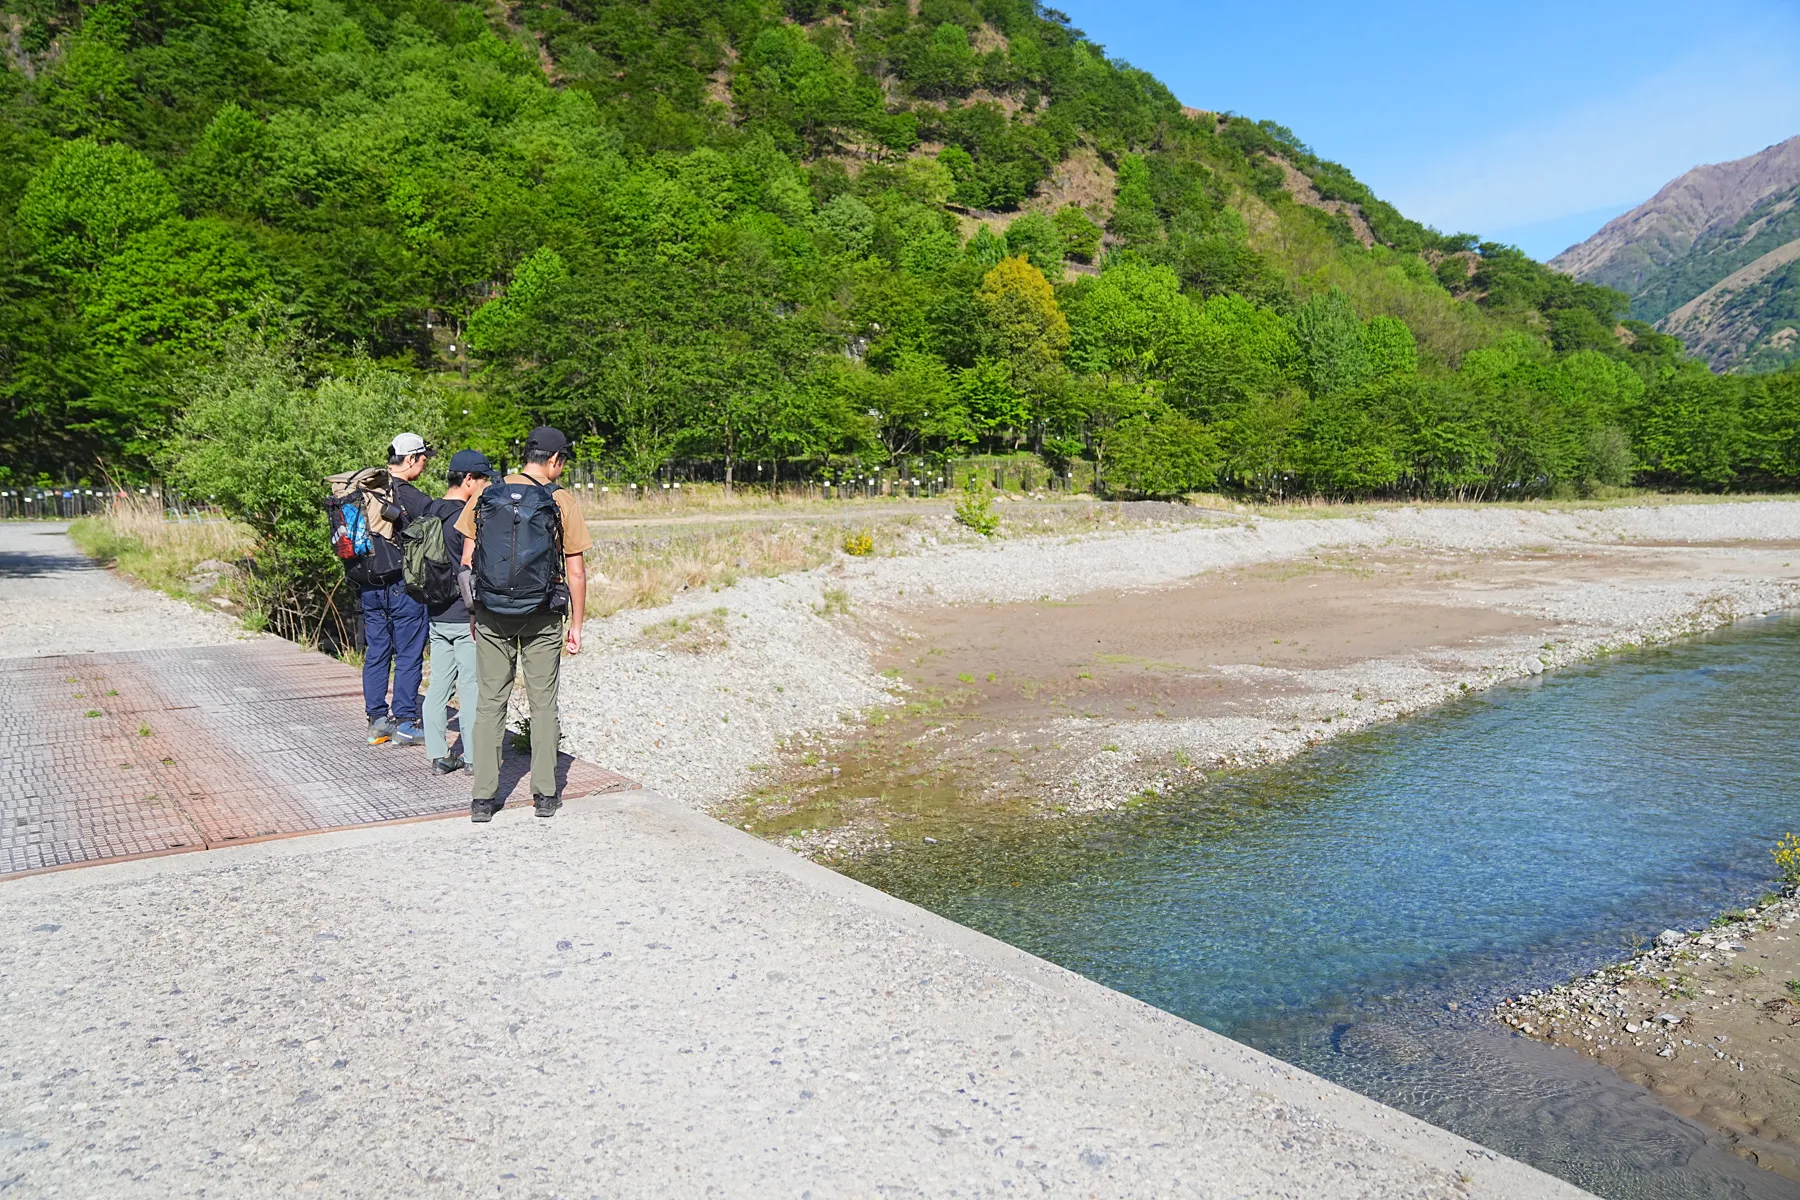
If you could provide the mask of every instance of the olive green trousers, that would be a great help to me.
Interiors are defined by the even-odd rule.
[[[475,624],[475,654],[477,702],[471,751],[474,800],[493,800],[498,796],[506,717],[516,675],[522,673],[530,714],[531,756],[531,785],[535,795],[556,796],[558,792],[556,773],[559,738],[558,687],[563,639],[563,614],[554,610],[514,617],[482,611],[477,612]]]

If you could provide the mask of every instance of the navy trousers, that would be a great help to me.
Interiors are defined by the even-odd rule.
[[[396,580],[384,587],[361,590],[360,605],[364,620],[366,651],[363,680],[366,714],[371,722],[389,715],[388,683],[391,666],[393,679],[392,718],[399,723],[420,721],[420,689],[429,624],[427,606],[408,592],[402,581]]]

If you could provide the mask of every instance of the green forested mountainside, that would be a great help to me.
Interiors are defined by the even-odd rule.
[[[491,5],[453,0],[159,0],[91,5],[7,0],[0,154],[0,479],[183,468],[238,437],[246,454],[297,459],[296,387],[327,407],[363,385],[431,398],[443,437],[499,451],[545,419],[578,435],[582,454],[640,479],[675,457],[869,464],[1011,448],[1094,460],[1111,490],[1165,495],[1213,485],[1276,494],[1501,496],[1569,493],[1632,480],[1685,486],[1786,485],[1800,479],[1800,390],[1794,377],[1720,380],[1626,312],[1624,295],[1551,272],[1515,250],[1412,223],[1278,124],[1184,110],[1167,90],[1026,0],[819,3],[815,0],[592,0]]]
[[[1669,333],[1680,337],[1689,349],[1718,369],[1749,372],[1780,370],[1800,363],[1800,186],[1769,196],[1732,226],[1703,235],[1686,254],[1649,276],[1631,308]]]

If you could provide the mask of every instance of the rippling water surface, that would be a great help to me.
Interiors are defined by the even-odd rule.
[[[1704,1134],[1597,1065],[1447,1010],[1479,1011],[1501,995],[1556,982],[1622,956],[1631,938],[1696,924],[1767,889],[1772,841],[1800,823],[1800,619],[1782,618],[1509,686],[1318,750],[1291,764],[1222,778],[1164,803],[1102,818],[974,832],[951,843],[904,849],[858,868],[858,877],[1046,958],[1616,1199],[1796,1195],[1800,1190],[1707,1144]]]

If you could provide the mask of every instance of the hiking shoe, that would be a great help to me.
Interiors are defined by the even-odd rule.
[[[402,746],[422,745],[425,740],[424,734],[417,722],[404,722],[397,726],[391,738],[392,744]]]
[[[472,800],[470,810],[472,823],[485,823],[491,821],[497,806],[492,800]]]
[[[556,811],[563,805],[559,796],[546,796],[534,793],[533,799],[535,815],[541,818],[548,818],[553,817]]]
[[[368,731],[367,744],[373,746],[387,743],[395,734],[400,726],[389,717],[374,718],[370,723]]]
[[[433,771],[438,774],[448,774],[460,771],[466,766],[465,762],[460,756],[453,754],[448,757],[433,760],[432,765]]]

